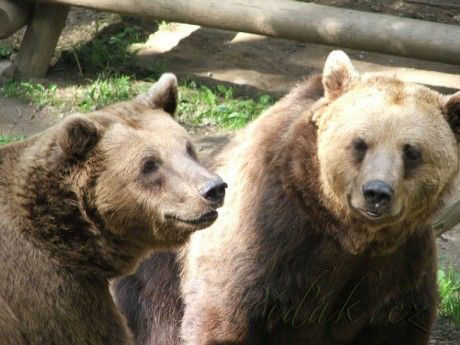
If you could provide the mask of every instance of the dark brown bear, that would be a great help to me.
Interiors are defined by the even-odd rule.
[[[152,257],[137,274],[123,280],[118,286],[118,300],[135,332],[139,344],[178,344],[193,345],[266,344],[281,345],[336,345],[340,344],[369,345],[427,345],[435,317],[437,302],[435,245],[431,225],[433,212],[438,208],[458,169],[458,134],[460,130],[460,94],[445,96],[422,86],[386,77],[356,73],[345,53],[337,51],[328,56],[322,76],[301,83],[290,93],[241,133],[216,160],[217,171],[229,182],[229,191],[219,219],[210,229],[193,235],[190,242],[179,256],[180,271],[172,254]],[[152,289],[152,283],[158,283],[159,290]],[[176,317],[184,313],[181,323]]]
[[[25,141],[0,148],[0,326],[0,345],[71,345],[132,345],[131,335],[109,292],[109,279],[135,271],[139,261],[154,249],[182,245],[192,232],[210,225],[217,217],[216,209],[223,201],[225,184],[199,164],[187,133],[171,116],[175,112],[177,99],[177,81],[173,75],[164,75],[147,94],[85,116],[75,115],[56,126]]]

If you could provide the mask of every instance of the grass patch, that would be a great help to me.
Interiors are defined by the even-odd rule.
[[[125,75],[111,76],[107,77],[102,75],[88,86],[82,97],[78,102],[77,108],[83,112],[89,112],[103,107],[116,102],[127,100],[135,96],[139,91],[139,89],[130,77]]]
[[[62,112],[71,111],[90,112],[114,103],[130,99],[143,90],[147,83],[138,82],[128,75],[100,74],[95,80],[86,85],[80,87],[73,92],[62,93],[55,84],[46,85],[35,83],[10,81],[0,87],[0,94],[5,96],[18,98],[37,107],[51,106]],[[181,121],[194,126],[210,126],[229,129],[236,129],[241,128],[256,117],[274,102],[267,94],[254,99],[245,97],[235,97],[233,89],[222,85],[212,88],[196,84],[194,81],[186,83],[180,87],[181,98],[178,110],[178,115]]]
[[[456,272],[450,264],[446,269],[440,269],[438,272],[438,281],[440,296],[440,315],[448,318],[454,321],[457,326],[460,326],[460,272]]]
[[[202,126],[208,125],[231,129],[236,129],[244,127],[247,123],[256,118],[260,113],[273,104],[272,99],[266,94],[255,99],[239,97],[234,97],[232,88],[219,85],[215,89],[204,86],[197,86],[195,82],[190,82],[185,84],[181,89],[181,100],[178,111],[178,114],[181,120],[193,125]]]
[[[270,97],[265,95],[255,99],[234,97],[232,88],[219,85],[214,89],[204,86],[197,86],[195,82],[189,82],[179,88],[181,97],[177,114],[182,121],[192,125],[201,126],[210,125],[223,128],[234,129],[241,128],[256,117],[273,103]],[[93,83],[89,84],[81,97],[76,100],[78,111],[89,112],[117,102],[130,99],[144,90],[140,83],[125,75],[111,76],[100,75]]]
[[[16,136],[0,135],[0,146],[25,139],[25,137],[24,136],[14,135]]]
[[[89,112],[103,107],[113,103],[129,99],[136,95],[140,90],[130,76],[120,75],[107,76],[103,74],[98,76],[96,80],[87,85],[83,86],[83,90],[75,93],[72,98],[63,98],[59,96],[59,91],[58,86],[54,84],[46,85],[35,83],[11,81],[6,83],[0,87],[0,94],[4,96],[18,98],[34,106],[39,107],[51,106],[57,108],[62,111],[68,111],[77,110],[83,112]]]
[[[50,105],[57,106],[60,104],[59,98],[56,96],[57,90],[57,85],[53,84],[45,85],[37,83],[11,81],[6,83],[0,87],[0,94],[9,97],[13,97],[18,98],[38,107],[42,107]]]
[[[0,59],[9,59],[9,58],[13,52],[13,48],[8,45],[3,43],[0,43]]]

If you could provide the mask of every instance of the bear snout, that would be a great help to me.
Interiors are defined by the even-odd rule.
[[[224,200],[225,196],[225,189],[227,188],[227,184],[218,176],[207,181],[200,190],[200,195],[204,198],[209,201],[213,204],[219,207],[223,205]]]
[[[394,194],[393,188],[387,183],[381,180],[371,180],[366,183],[362,186],[362,190],[363,196],[366,202],[367,206],[371,212],[380,215],[388,211]]]

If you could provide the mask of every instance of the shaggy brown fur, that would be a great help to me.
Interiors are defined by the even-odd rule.
[[[211,198],[201,192],[210,182],[221,181],[198,163],[186,131],[174,121],[171,115],[176,108],[177,82],[173,75],[164,75],[146,95],[142,95],[131,101],[118,104],[86,116],[75,115],[45,132],[25,141],[0,148],[0,283],[0,344],[5,345],[29,344],[34,345],[92,344],[123,345],[132,344],[130,333],[109,292],[109,279],[132,272],[143,257],[155,248],[176,246],[185,242],[192,232],[210,225],[217,216],[216,209],[222,201],[222,190]]]
[[[136,344],[167,345],[180,344],[180,335],[179,331],[183,310],[178,278],[180,274],[180,269],[173,252],[153,253],[150,258],[141,264],[136,274],[118,280],[115,285],[115,296],[118,306],[128,321],[128,324],[134,335]]]
[[[322,77],[315,77],[302,83],[240,134],[217,160],[218,170],[229,184],[229,191],[218,221],[208,230],[194,234],[179,258],[182,267],[181,282],[183,305],[164,287],[178,288],[179,277],[159,273],[178,269],[172,256],[166,262],[170,269],[160,268],[152,263],[158,258],[154,255],[130,281],[156,281],[161,280],[162,289],[155,292],[156,299],[149,299],[152,290],[141,284],[139,291],[118,289],[118,301],[137,300],[136,304],[123,303],[131,324],[134,316],[151,320],[151,326],[136,328],[138,344],[172,345],[180,343],[173,335],[180,330],[183,345],[290,344],[336,345],[340,344],[427,345],[437,304],[435,246],[430,224],[432,215],[458,170],[459,97],[442,95],[418,85],[402,82],[396,79],[357,74],[344,52],[334,52],[329,57]],[[391,203],[379,215],[364,201],[363,184],[376,178],[392,185],[393,195]],[[163,317],[170,308],[174,308],[173,317]],[[182,325],[175,317],[183,311]],[[167,337],[175,342],[162,342]]]

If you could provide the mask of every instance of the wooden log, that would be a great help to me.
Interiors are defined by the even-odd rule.
[[[460,223],[460,198],[456,198],[456,199],[447,204],[441,211],[439,215],[436,218],[433,223],[433,228],[437,236],[440,236],[446,232],[450,230],[455,226]]]
[[[10,0],[0,0],[0,38],[5,38],[9,36],[17,31],[27,24],[31,11],[31,4],[20,1],[21,2],[16,1],[14,2]]]
[[[406,0],[406,2],[411,3],[420,4],[428,6],[436,7],[451,8],[460,8],[460,5],[457,0],[456,4],[454,0]]]
[[[241,31],[289,39],[378,52],[456,64],[460,64],[460,46],[458,42],[460,35],[460,26],[449,25],[412,19],[331,7],[288,0],[230,0],[226,1],[216,0],[51,0],[35,0],[49,3],[71,5],[121,13],[132,16],[150,17],[236,31]]]
[[[20,79],[41,78],[45,76],[50,64],[57,43],[60,35],[65,24],[69,9],[69,6],[46,4],[35,4],[34,12],[29,24],[20,49],[14,63],[14,77]]]

